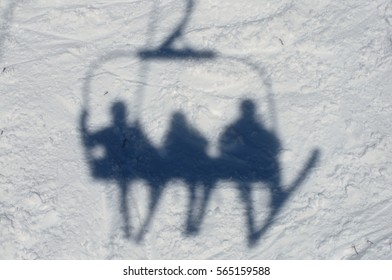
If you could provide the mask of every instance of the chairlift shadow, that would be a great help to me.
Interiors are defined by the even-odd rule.
[[[120,190],[120,212],[123,217],[125,237],[141,243],[152,222],[165,188],[171,180],[181,180],[186,183],[188,190],[188,208],[184,231],[185,235],[195,235],[200,232],[211,197],[219,181],[228,180],[234,182],[245,209],[248,245],[253,247],[270,228],[289,199],[309,175],[311,170],[317,163],[320,152],[316,149],[312,152],[294,181],[289,186],[283,186],[281,180],[281,167],[279,161],[279,154],[281,150],[281,142],[277,134],[277,122],[273,115],[273,129],[267,128],[256,116],[257,109],[254,100],[246,99],[239,104],[239,118],[224,128],[219,141],[219,155],[215,157],[208,156],[207,148],[210,143],[200,132],[187,121],[185,113],[175,112],[172,116],[170,126],[164,139],[162,147],[157,147],[152,144],[139,121],[128,122],[125,103],[119,102],[113,104],[111,114],[111,126],[92,132],[88,125],[89,107],[85,105],[79,124],[87,159],[91,170],[91,174],[95,179],[115,182]],[[243,64],[254,72],[267,87],[269,103],[274,107],[270,82],[263,68],[247,59],[221,55],[214,51],[172,47],[175,41],[180,40],[194,5],[193,0],[189,0],[184,17],[176,29],[158,48],[121,52],[117,51],[102,58],[89,69],[83,89],[85,103],[89,102],[91,75],[98,66],[104,62],[119,57],[138,57],[140,61],[179,60],[213,61],[221,59]],[[133,230],[127,196],[135,179],[147,182],[149,193],[148,212],[139,230]],[[253,183],[261,183],[270,195],[269,213],[262,225],[255,224],[257,213],[253,200],[254,194]],[[101,147],[105,152],[98,158],[94,153],[95,147]],[[271,112],[275,115],[275,110],[271,107]],[[142,72],[148,69],[142,67]]]

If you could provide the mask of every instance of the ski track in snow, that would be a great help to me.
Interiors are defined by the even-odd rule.
[[[392,259],[392,241],[392,140],[391,136],[392,90],[392,4],[387,0],[312,1],[308,0],[248,1],[196,1],[176,46],[212,51],[219,56],[210,60],[142,60],[135,55],[142,49],[156,49],[167,39],[184,17],[187,1],[108,1],[49,1],[6,0],[0,2],[0,247],[0,259]],[[92,177],[82,142],[79,125],[83,107],[89,109],[89,130],[96,131],[110,124],[110,106],[116,101],[124,101],[129,112],[128,120],[139,122],[154,147],[162,148],[174,112],[182,111],[191,125],[208,140],[208,153],[211,158],[219,157],[219,139],[225,128],[239,118],[239,103],[248,98],[254,102],[258,119],[279,137],[282,148],[279,157],[283,186],[290,186],[314,149],[320,149],[320,158],[304,181],[284,205],[267,231],[253,247],[247,246],[247,229],[244,205],[234,182],[220,179],[211,197],[200,232],[192,237],[183,234],[188,206],[188,186],[182,180],[172,180],[166,185],[151,224],[140,244],[123,237],[123,218],[119,212],[119,189],[115,182],[96,180]],[[127,198],[133,232],[141,227],[148,212],[148,188],[143,180],[132,182]],[[268,214],[269,191],[255,184],[257,221],[260,225]]]

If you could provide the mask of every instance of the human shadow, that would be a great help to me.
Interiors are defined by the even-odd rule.
[[[263,126],[256,116],[256,109],[252,100],[244,100],[240,106],[240,117],[232,124],[226,127],[219,140],[220,156],[210,157],[207,152],[208,140],[194,127],[189,124],[184,114],[179,112],[174,113],[162,147],[156,148],[150,142],[137,121],[127,124],[125,103],[117,102],[111,107],[112,121],[111,126],[95,132],[89,131],[87,124],[88,112],[84,111],[81,116],[80,127],[88,161],[90,165],[92,176],[98,180],[110,180],[116,182],[120,190],[120,211],[124,221],[124,233],[127,238],[132,238],[139,243],[151,224],[164,189],[168,182],[179,179],[186,184],[188,191],[188,208],[184,234],[193,235],[199,233],[213,191],[220,180],[229,180],[235,183],[245,208],[249,246],[254,245],[270,227],[289,198],[309,174],[310,169],[315,166],[319,154],[317,150],[313,152],[295,181],[288,187],[282,186],[279,159],[281,145],[277,136]],[[149,200],[147,214],[139,230],[132,231],[128,201],[128,190],[135,179],[144,180],[149,188]],[[268,217],[260,227],[255,224],[257,213],[254,203],[254,189],[251,183],[261,183],[270,195]],[[103,149],[100,153],[94,150],[98,148]]]
[[[138,122],[128,124],[126,119],[127,113],[125,104],[121,102],[115,102],[111,109],[112,121],[111,126],[95,132],[89,131],[87,123],[88,113],[85,109],[82,113],[80,121],[80,128],[87,159],[91,169],[92,176],[98,180],[115,181],[120,189],[120,211],[123,217],[125,238],[131,238],[131,231],[130,213],[128,205],[128,189],[134,179],[147,178],[151,188],[150,193],[150,212],[154,212],[161,189],[161,181],[164,173],[160,172],[160,168],[164,167],[160,160],[157,150],[153,147],[145,135]],[[154,172],[150,173],[152,169]]]
[[[209,158],[201,162],[200,166],[196,169],[198,180],[194,179],[189,186],[190,192],[190,201],[186,231],[187,234],[195,234],[199,232],[211,195],[219,180],[228,180],[234,182],[239,191],[240,198],[244,205],[245,209],[248,234],[248,242],[249,246],[256,244],[263,234],[269,229],[289,198],[306,178],[311,168],[315,166],[319,156],[319,150],[314,150],[304,166],[293,183],[286,187],[281,184],[281,167],[279,161],[279,154],[281,150],[281,144],[279,139],[273,131],[267,129],[256,116],[256,108],[254,102],[250,100],[243,100],[240,106],[240,116],[234,123],[226,127],[219,140],[219,147],[220,155],[216,158]],[[268,208],[269,214],[261,226],[256,224],[257,214],[254,203],[255,188],[251,186],[254,183],[262,183],[262,188],[266,189],[270,195]],[[204,149],[198,149],[198,158],[206,158]],[[196,186],[198,186],[200,195],[196,197]]]
[[[181,21],[169,36],[157,48],[140,50],[137,55],[143,60],[148,60],[152,59],[157,60],[165,60],[188,59],[196,60],[203,59],[211,59],[217,56],[216,55],[215,52],[208,50],[199,50],[192,47],[174,47],[176,41],[181,41],[184,31],[189,20],[194,7],[194,0],[187,0],[184,16]]]
[[[219,179],[229,179],[235,182],[240,193],[240,197],[244,204],[246,212],[246,219],[248,231],[248,239],[249,245],[255,244],[259,239],[268,229],[289,198],[307,176],[310,169],[316,164],[319,154],[319,150],[314,150],[305,166],[298,176],[294,183],[287,188],[281,184],[281,167],[279,161],[279,154],[281,150],[281,144],[279,139],[273,131],[267,129],[256,116],[256,107],[252,100],[245,100],[241,103],[240,110],[240,117],[232,124],[226,127],[219,140],[220,156],[217,160],[217,164],[221,169]],[[269,214],[266,220],[260,228],[256,224],[256,212],[253,205],[254,189],[251,185],[253,183],[263,183],[263,188],[267,189],[270,195],[269,204]]]
[[[255,223],[255,212],[252,200],[253,194],[252,183],[261,182],[271,193],[273,202],[269,208],[280,208],[280,204],[276,202],[283,192],[280,180],[281,176],[280,171],[280,167],[278,158],[281,145],[279,140],[275,134],[264,127],[262,123],[257,119],[255,104],[250,100],[243,100],[240,106],[240,116],[234,123],[226,127],[220,137],[219,142],[219,146],[220,156],[213,160],[214,174],[205,174],[210,179],[206,181],[214,183],[204,185],[204,195],[201,209],[199,215],[199,224],[194,223],[191,228],[197,232],[204,215],[206,207],[210,198],[213,188],[218,180],[229,180],[235,182],[238,189],[246,211],[246,218],[249,235],[249,239],[253,239],[254,233],[257,231]]]
[[[164,156],[164,160],[170,168],[170,178],[183,180],[187,185],[189,191],[188,204],[188,209],[185,233],[189,234],[194,233],[201,222],[205,207],[204,203],[206,194],[212,186],[211,180],[215,176],[210,176],[214,171],[212,160],[207,154],[208,142],[197,130],[188,123],[184,114],[178,112],[173,115],[170,127],[165,139],[163,148]]]

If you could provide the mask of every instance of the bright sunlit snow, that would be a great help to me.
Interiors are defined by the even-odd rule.
[[[214,0],[148,0],[144,1],[74,0],[2,0],[0,7],[0,259],[392,259],[392,94],[392,3],[388,0],[309,1],[267,0],[222,1]]]

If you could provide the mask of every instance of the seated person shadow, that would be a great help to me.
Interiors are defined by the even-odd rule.
[[[164,142],[163,148],[165,161],[170,168],[171,178],[183,180],[186,184],[189,190],[187,219],[185,229],[185,234],[191,234],[197,231],[195,227],[202,222],[200,221],[202,213],[197,213],[204,210],[205,197],[207,191],[205,188],[212,187],[207,181],[212,170],[207,169],[211,166],[211,159],[207,153],[208,141],[193,127],[189,125],[184,114],[178,112],[173,115],[169,131]]]
[[[173,130],[172,137],[168,137],[171,148],[167,149],[168,155],[178,155],[179,159],[173,160],[177,163],[179,172],[177,176],[185,179],[190,190],[188,214],[185,234],[198,234],[204,218],[211,195],[219,180],[229,180],[235,182],[239,190],[240,196],[245,208],[248,237],[248,246],[254,245],[273,223],[276,217],[292,194],[304,180],[310,170],[315,165],[320,151],[315,150],[293,183],[285,188],[281,185],[281,168],[279,162],[279,155],[281,148],[280,140],[272,131],[265,128],[256,115],[256,108],[254,102],[250,100],[244,100],[240,106],[240,116],[234,123],[226,127],[219,140],[219,147],[220,155],[216,158],[209,157],[206,152],[208,142],[196,131],[187,126],[184,116],[176,114],[172,126]],[[250,185],[254,183],[262,183],[262,187],[267,189],[270,195],[268,218],[260,225],[256,225],[256,218],[257,212],[254,207],[254,188]]]
[[[255,213],[252,201],[252,192],[251,183],[259,182],[263,182],[273,195],[272,196],[271,209],[279,206],[277,202],[278,198],[283,192],[280,183],[280,171],[278,159],[280,148],[280,141],[273,133],[269,131],[257,120],[254,103],[250,100],[244,100],[241,105],[240,115],[239,119],[225,129],[219,140],[220,157],[216,158],[205,160],[201,169],[207,171],[201,175],[201,182],[200,187],[203,189],[200,203],[192,202],[191,205],[199,205],[199,208],[190,208],[189,220],[187,228],[187,234],[197,233],[201,225],[212,192],[218,180],[230,180],[235,182],[240,192],[240,196],[245,206],[247,225],[249,233],[249,238],[254,235],[257,230],[255,224]],[[200,213],[193,213],[198,210]],[[194,195],[192,199],[197,199]]]
[[[95,132],[90,132],[87,127],[88,111],[83,111],[80,126],[83,142],[86,149],[86,154],[91,170],[92,176],[97,179],[104,180],[115,181],[120,189],[120,211],[123,217],[124,223],[124,233],[127,238],[131,238],[131,229],[130,216],[127,197],[128,195],[128,189],[134,179],[144,179],[148,182],[150,189],[150,207],[155,209],[161,190],[162,178],[160,170],[162,166],[158,151],[152,145],[144,134],[138,122],[128,125],[126,118],[127,114],[125,104],[121,102],[117,102],[113,104],[111,111],[112,117],[112,122],[111,126]],[[101,147],[101,153],[97,155],[96,151]]]
[[[272,214],[276,209],[280,207],[278,201],[284,192],[281,185],[280,178],[281,178],[279,160],[279,154],[281,147],[280,141],[273,132],[266,129],[256,116],[256,111],[254,103],[249,100],[244,100],[241,105],[241,113],[239,119],[232,125],[228,126],[221,136],[219,142],[221,156],[219,160],[223,169],[221,170],[223,178],[232,180],[236,183],[246,210],[246,219],[248,230],[248,236],[249,240],[253,239],[257,231],[255,223],[255,211],[253,205],[253,190],[251,186],[252,183],[263,182],[265,187],[269,189],[271,196],[269,208]]]

